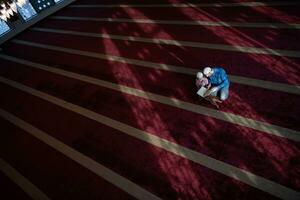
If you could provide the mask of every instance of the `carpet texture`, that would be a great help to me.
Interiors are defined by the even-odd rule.
[[[268,81],[272,83],[299,87],[300,81],[300,29],[210,26],[179,24],[134,22],[138,19],[154,20],[227,22],[296,24],[300,23],[299,6],[284,5],[270,6],[239,6],[177,7],[173,5],[187,2],[174,0],[164,1],[120,1],[80,0],[56,13],[55,17],[67,16],[73,18],[67,20],[49,17],[5,44],[0,55],[0,77],[7,79],[60,99],[127,125],[135,129],[158,137],[199,153],[231,166],[251,173],[285,187],[299,195],[300,187],[300,144],[297,140],[270,134],[255,127],[247,127],[225,120],[233,114],[237,120],[250,119],[270,125],[275,129],[279,127],[300,135],[299,115],[300,111],[300,98],[298,94],[239,83],[231,82],[229,99],[221,104],[219,110],[205,101],[200,101],[196,95],[195,76],[188,72],[208,66],[222,66],[229,75]],[[0,83],[0,108],[23,120],[128,180],[162,199],[275,199],[279,198],[276,192],[267,192],[258,184],[250,185],[231,174],[222,174],[210,168],[192,161],[186,156],[179,156],[164,149],[126,134],[118,129],[98,122],[4,83],[1,78]],[[70,158],[62,154],[0,116],[0,157],[12,166],[42,191],[51,199],[134,199],[133,195],[127,192],[121,187],[98,176]],[[296,52],[297,56],[260,54],[205,47],[193,47],[180,45],[180,41],[218,45],[252,47],[266,49],[273,51],[283,50]],[[117,89],[97,85],[18,62],[1,57],[5,55],[73,73],[104,81],[106,85],[113,84]],[[29,199],[27,195],[5,175],[0,173],[1,190],[15,199]],[[163,39],[175,41],[177,45],[94,36],[88,36],[83,33],[135,37],[147,39]],[[165,98],[179,103],[183,102],[190,106],[196,105],[199,110],[186,110],[178,106],[147,99],[151,93],[159,95],[160,100]],[[152,62],[154,66],[164,64],[182,67],[186,72],[177,72],[167,69],[143,66],[145,62]],[[91,55],[102,55],[102,58],[63,52],[58,48],[64,48],[83,51]],[[135,59],[134,63],[125,63],[118,59],[114,61],[106,59],[103,55],[118,56],[128,59]],[[85,18],[101,18],[128,19],[132,22],[93,21]],[[134,95],[122,90],[124,86],[139,90],[145,97]],[[217,1],[201,1],[202,4],[221,3]],[[100,7],[79,7],[77,6],[96,4]],[[74,31],[73,34],[57,33],[63,31]],[[146,7],[130,6],[130,4],[150,6]],[[222,118],[214,117],[206,113],[213,113]],[[124,7],[109,5],[128,4]],[[170,7],[157,7],[160,3]],[[34,45],[49,45],[43,48]],[[234,1],[221,1],[228,4]]]

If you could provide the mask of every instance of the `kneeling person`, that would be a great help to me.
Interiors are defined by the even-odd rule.
[[[196,83],[197,89],[201,89],[199,88],[204,87],[208,88],[209,86],[209,82],[208,78],[204,76],[202,72],[198,72],[197,74]]]
[[[227,75],[224,69],[220,67],[213,68],[207,67],[205,69],[204,67],[203,73],[209,80],[210,85],[211,83],[211,88],[207,91],[205,95],[209,96],[210,95],[216,97],[218,98],[213,99],[214,103],[219,102],[225,101],[228,98],[229,94],[229,89],[230,83]]]

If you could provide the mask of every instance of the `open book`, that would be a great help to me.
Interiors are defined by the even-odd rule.
[[[207,90],[207,87],[206,89],[203,85],[197,92],[198,95],[202,97],[206,97],[204,95]]]

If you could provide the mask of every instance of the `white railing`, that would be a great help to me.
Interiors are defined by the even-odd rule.
[[[17,21],[13,23],[13,27],[7,32],[1,35],[0,36],[0,45],[7,41],[26,29],[43,19],[52,14],[63,8],[68,5],[72,3],[77,0],[63,0],[59,1],[54,1],[57,2],[55,5],[41,12],[37,15],[31,18],[30,20],[26,21],[20,19]]]

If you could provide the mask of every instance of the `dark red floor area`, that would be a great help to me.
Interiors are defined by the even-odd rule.
[[[285,50],[299,52],[299,29],[263,28],[254,28],[121,22],[100,22],[85,20],[70,20],[54,19],[50,17],[33,26],[44,30],[28,29],[14,39],[4,44],[1,53],[15,58],[27,60],[39,65],[41,69],[19,62],[0,58],[0,109],[19,118],[129,181],[162,199],[275,199],[280,196],[275,190],[280,186],[297,196],[300,190],[300,141],[270,134],[266,127],[283,128],[294,133],[299,133],[300,98],[298,94],[235,83],[231,83],[229,99],[221,104],[221,108],[217,109],[205,101],[200,101],[196,94],[195,75],[142,66],[144,61],[160,65],[174,65],[190,71],[208,66],[222,66],[229,75],[268,81],[299,87],[300,79],[300,62],[299,57],[240,52],[240,50],[230,51],[219,48],[181,46],[80,35],[86,33],[126,36],[221,45],[266,48],[270,51]],[[5,120],[3,115],[0,119],[0,157],[52,199],[134,199],[133,195],[116,184],[116,180],[108,181],[35,137],[30,133]],[[164,20],[195,20],[252,23],[279,23],[284,24],[300,22],[299,5],[260,6],[160,7],[151,7],[108,7],[82,8],[69,6],[57,12],[54,16]],[[245,184],[247,177],[228,172],[223,174],[190,160],[189,150],[180,156],[152,143],[149,138],[161,143],[167,140],[179,145],[181,149],[187,149],[208,157],[225,167],[229,166],[275,183],[276,187],[266,192],[259,183],[252,180],[253,186]],[[30,199],[28,195],[0,171],[0,192],[14,199]],[[90,0],[78,1],[71,5],[84,5],[141,4],[150,6],[156,4],[187,3],[181,0],[149,1],[105,1]],[[266,123],[265,130],[260,130],[255,126],[247,127],[219,118],[220,114],[226,118],[234,117],[238,122],[248,119]],[[102,86],[50,72],[52,68],[101,81]],[[184,103],[201,111],[184,109],[176,104],[169,105],[160,99],[172,100],[178,104]],[[119,56],[125,59],[135,59],[131,65],[120,60],[108,61],[104,56]],[[234,3],[251,1],[205,1],[188,1],[200,4],[213,3]],[[88,56],[63,52],[60,48],[84,51]],[[55,104],[53,99],[77,106],[71,109]],[[51,99],[42,99],[28,91],[35,91],[42,95],[51,95]],[[77,31],[77,35],[54,32],[62,30]],[[140,96],[131,94],[125,88],[136,89]],[[139,139],[133,134],[142,134],[147,140]],[[151,94],[160,95],[153,100],[149,100]],[[106,125],[110,119],[115,125]],[[88,55],[98,55],[103,58],[97,58]],[[4,79],[14,83],[10,86]],[[49,46],[41,48],[43,44]]]
[[[32,199],[20,188],[13,182],[4,174],[1,171],[0,176],[0,192],[2,196],[10,197],[10,199],[28,200]]]

